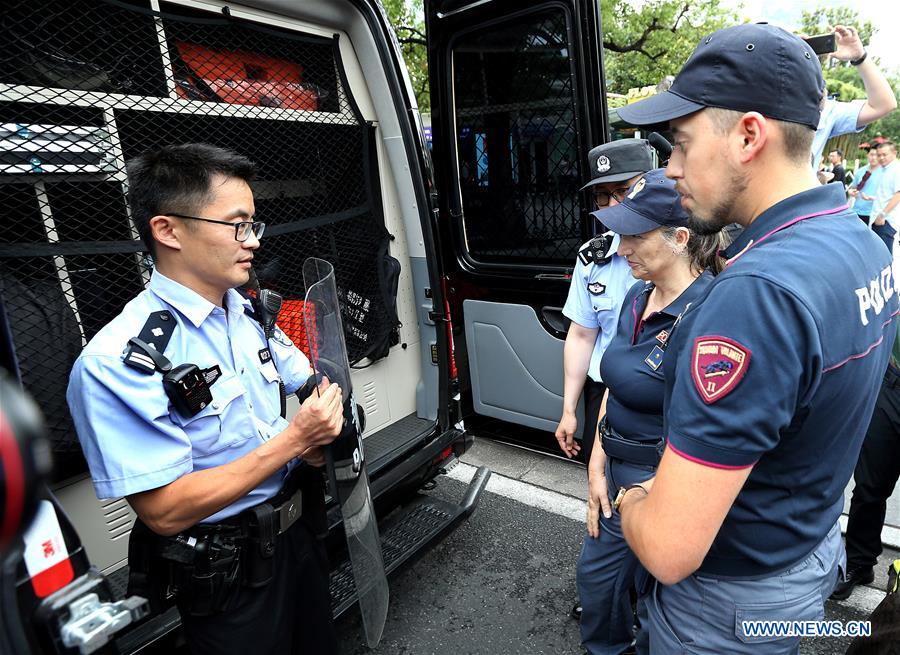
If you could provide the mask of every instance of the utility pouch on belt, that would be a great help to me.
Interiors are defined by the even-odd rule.
[[[151,613],[155,614],[162,613],[173,604],[174,599],[170,592],[171,570],[169,564],[160,558],[157,543],[158,537],[137,518],[129,536],[128,553],[129,575],[127,596],[137,595],[147,599],[150,605]]]
[[[244,575],[243,582],[247,587],[254,588],[264,586],[271,581],[273,574],[276,533],[275,514],[273,506],[268,503],[262,503],[243,512],[244,524],[244,531],[247,536],[246,545],[244,552]]]
[[[207,616],[227,610],[229,601],[240,582],[241,564],[241,548],[233,537],[214,533],[197,538],[194,547],[194,562],[192,566],[175,564],[175,580],[180,609],[194,616]]]

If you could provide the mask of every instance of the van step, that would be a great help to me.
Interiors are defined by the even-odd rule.
[[[457,504],[425,496],[402,508],[397,515],[385,522],[380,528],[383,558],[386,572],[390,574],[450,532],[474,511],[491,474],[487,467],[480,467],[471,481],[462,503]],[[357,602],[357,596],[350,561],[345,559],[331,574],[330,588],[333,614],[336,619]]]
[[[474,511],[491,474],[487,467],[480,467],[470,483],[463,500],[457,504],[421,495],[417,500],[402,508],[392,517],[380,524],[382,549],[386,572],[390,574],[422,552],[431,544],[443,538]],[[141,652],[164,638],[169,638],[181,623],[176,607],[172,607],[163,614],[156,616],[119,636],[115,641],[118,652],[129,655]],[[356,591],[349,560],[345,560],[331,574],[330,588],[335,619],[357,602]],[[123,567],[110,575],[117,596],[124,596],[127,583],[128,567]]]

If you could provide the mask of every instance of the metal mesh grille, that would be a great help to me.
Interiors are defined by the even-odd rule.
[[[578,190],[582,176],[577,153],[576,117],[566,16],[561,8],[519,18],[461,38],[453,47],[458,161],[467,249],[477,260],[486,262],[525,263],[540,259],[542,263],[568,265],[581,240]]]
[[[24,383],[45,410],[58,459],[57,478],[71,473],[63,460],[70,455],[75,467],[83,466],[64,398],[69,371],[80,350],[149,280],[149,263],[128,216],[125,160],[154,147],[187,142],[205,142],[237,151],[258,163],[260,176],[253,186],[258,219],[267,223],[266,235],[254,261],[260,283],[285,295],[287,312],[303,297],[302,262],[311,255],[334,263],[351,362],[360,362],[395,329],[383,294],[378,259],[388,238],[381,215],[373,129],[362,120],[345,85],[336,39],[308,35],[164,3],[155,14],[147,2],[108,0],[7,0],[0,18],[0,202],[8,214],[0,238],[0,292],[7,359],[18,367]]]

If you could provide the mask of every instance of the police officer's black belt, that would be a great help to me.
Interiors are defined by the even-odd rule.
[[[301,489],[297,489],[290,496],[283,500],[284,490],[266,502],[248,509],[235,516],[229,517],[215,524],[199,524],[195,530],[200,534],[215,532],[246,525],[246,514],[254,514],[255,520],[271,521],[274,534],[279,535],[287,531],[302,515],[302,504],[303,494]]]
[[[621,460],[629,463],[657,467],[660,460],[660,453],[656,443],[644,443],[626,439],[617,434],[614,430],[604,423],[602,429],[602,447],[607,456]]]

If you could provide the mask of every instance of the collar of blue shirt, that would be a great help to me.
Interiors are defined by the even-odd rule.
[[[707,270],[685,289],[679,296],[658,313],[666,314],[676,318],[685,311],[687,305],[696,299],[714,277],[711,271]],[[656,286],[651,282],[647,282],[644,288],[638,293],[643,294],[648,294]]]
[[[813,188],[782,200],[760,214],[722,253],[726,259],[730,259],[747,248],[752,240],[755,244],[771,233],[785,226],[798,218],[834,212],[847,207],[843,184],[825,184]]]
[[[155,295],[187,318],[195,327],[199,327],[208,316],[216,309],[216,305],[210,302],[189,288],[165,276],[154,269],[152,273],[148,288]],[[252,308],[251,302],[234,289],[229,289],[225,297],[225,306],[229,315],[243,314],[245,308]]]

